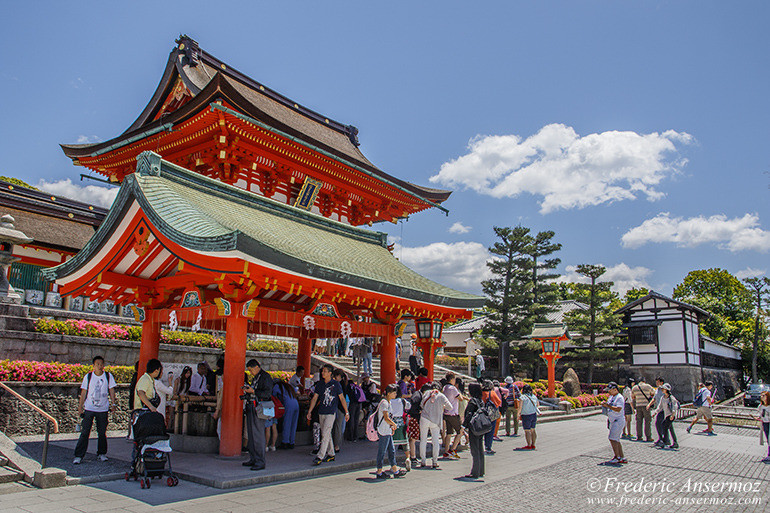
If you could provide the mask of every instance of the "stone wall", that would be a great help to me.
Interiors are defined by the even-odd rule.
[[[6,382],[9,387],[54,417],[59,424],[59,432],[74,432],[76,424],[80,421],[77,411],[79,383],[74,383]],[[32,408],[3,389],[4,394],[0,398],[0,431],[9,436],[22,435],[41,434],[45,432],[46,419]],[[116,388],[116,394],[119,405],[115,413],[110,413],[108,430],[127,430],[128,422],[128,385],[119,384]]]
[[[90,364],[94,356],[102,354],[107,365],[133,365],[138,360],[140,343],[132,341],[115,340],[41,333],[30,331],[18,331],[0,330],[0,353],[2,359],[41,361],[55,361],[63,363],[77,363]],[[218,349],[166,344],[160,344],[159,359],[165,363],[192,363],[206,360],[213,368],[217,359],[224,352]],[[257,358],[264,369],[274,371],[293,371],[296,366],[296,354],[271,353],[247,351],[247,358]]]

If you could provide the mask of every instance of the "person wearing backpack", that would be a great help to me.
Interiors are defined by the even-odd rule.
[[[432,449],[432,469],[438,469],[438,458],[441,443],[440,432],[444,413],[452,409],[452,405],[446,396],[441,392],[437,383],[425,385],[422,393],[420,423],[420,449],[421,467],[427,467],[426,457],[427,445],[429,433],[431,437]]]
[[[468,386],[469,401],[464,414],[463,424],[468,434],[470,450],[472,458],[472,465],[471,472],[464,477],[468,479],[477,479],[485,476],[484,451],[484,435],[477,435],[472,432],[471,427],[471,421],[477,410],[484,407],[481,385],[477,383],[470,383]]]
[[[507,406],[505,413],[505,418],[506,436],[510,437],[514,437],[518,436],[519,422],[518,415],[518,411],[520,407],[520,391],[518,387],[514,382],[512,377],[508,376],[505,380],[507,392],[505,399]],[[511,434],[511,421],[513,421],[513,434]]]
[[[702,432],[711,435],[715,435],[712,424],[713,422],[712,410],[714,401],[713,384],[711,381],[706,381],[705,384],[700,383],[700,388],[693,401],[693,405],[697,408],[695,417],[686,430],[688,434],[701,417],[707,422],[707,429]]]
[[[420,420],[422,408],[421,405],[423,394],[423,390],[417,390],[412,395],[410,402],[411,405],[407,414],[407,434],[409,442],[409,446],[411,457],[411,466],[416,466],[418,462],[418,458],[416,450],[420,437]],[[422,388],[426,391],[431,390],[428,386]]]
[[[386,387],[384,396],[377,406],[375,423],[378,436],[378,447],[376,477],[378,479],[387,479],[391,476],[383,471],[383,464],[386,453],[390,464],[391,474],[395,477],[403,477],[404,474],[398,470],[395,453],[395,447],[393,443],[393,434],[397,428],[397,425],[391,417],[391,401],[395,399],[397,394],[397,387],[391,384]]]
[[[345,439],[354,442],[358,442],[358,429],[360,420],[360,416],[362,408],[362,404],[366,402],[366,396],[363,390],[353,379],[347,381],[344,391],[349,400],[348,408],[350,419],[345,428]]]
[[[116,407],[116,400],[115,391],[116,383],[113,376],[108,372],[104,372],[104,358],[100,356],[95,356],[92,361],[93,365],[93,371],[86,374],[83,379],[80,389],[78,412],[82,419],[82,426],[80,436],[75,449],[73,464],[80,464],[86,453],[91,430],[94,419],[96,419],[98,441],[97,454],[98,459],[103,462],[108,460],[106,455],[108,448],[106,433],[108,421],[108,411],[114,412]]]

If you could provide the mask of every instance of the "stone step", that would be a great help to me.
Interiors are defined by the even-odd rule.
[[[6,466],[2,466],[4,467],[0,467],[0,483],[4,483],[17,482],[23,480],[24,476],[23,472],[16,470]]]
[[[8,494],[12,494],[20,492],[33,490],[37,490],[37,488],[29,484],[22,481],[16,482],[0,483],[0,496]],[[2,503],[1,499],[0,503]]]

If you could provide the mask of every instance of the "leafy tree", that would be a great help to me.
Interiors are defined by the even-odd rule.
[[[13,177],[0,176],[0,180],[1,180],[14,184],[14,185],[26,188],[36,190],[40,190],[35,187],[34,187],[27,183],[17,178]]]
[[[766,277],[751,277],[743,280],[752,294],[755,308],[756,307],[751,349],[751,375],[753,383],[757,383],[757,373],[760,337],[764,342],[767,335],[767,329],[764,323],[760,323],[760,318],[763,314],[763,305],[767,302],[769,294],[770,280]]]
[[[519,338],[526,333],[529,323],[529,307],[532,298],[531,261],[527,253],[532,240],[528,228],[518,226],[513,228],[503,227],[493,227],[498,240],[488,250],[497,257],[486,263],[494,277],[482,282],[482,289],[486,296],[486,306],[489,311],[488,319],[482,331],[482,336],[494,338],[499,343],[500,366],[500,374],[505,375],[508,369],[510,342]]]
[[[650,290],[644,287],[637,288],[632,288],[627,291],[625,295],[623,300],[624,304],[628,304],[649,294]]]
[[[579,334],[572,342],[578,347],[572,351],[570,358],[574,366],[587,368],[587,383],[593,383],[593,369],[610,367],[620,362],[622,352],[609,346],[614,340],[614,336],[620,328],[621,321],[619,316],[614,315],[617,297],[611,290],[612,282],[599,282],[598,279],[606,272],[606,268],[600,265],[581,264],[577,268],[577,273],[590,279],[590,284],[575,284],[575,289],[588,306],[588,310],[574,310],[565,314],[565,321],[569,327],[571,333]]]
[[[688,273],[681,284],[674,288],[674,298],[697,306],[713,314],[702,321],[701,329],[707,336],[731,344],[735,344],[746,341],[745,323],[753,320],[754,302],[751,292],[735,277],[724,269],[714,268],[706,270],[695,270]]]

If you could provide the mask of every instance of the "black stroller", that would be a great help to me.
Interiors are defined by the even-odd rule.
[[[131,468],[125,475],[126,482],[132,478],[139,481],[142,489],[151,487],[151,479],[167,476],[166,483],[169,487],[178,485],[179,480],[173,472],[171,467],[170,448],[168,444],[169,437],[166,433],[165,420],[161,414],[156,412],[140,411],[134,421],[133,426],[134,447]]]

